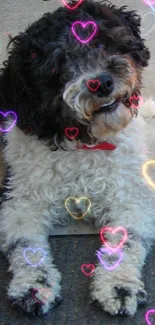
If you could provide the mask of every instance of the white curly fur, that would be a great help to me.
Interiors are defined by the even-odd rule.
[[[8,295],[16,299],[24,297],[29,288],[46,288],[37,282],[40,276],[46,271],[48,284],[47,288],[52,290],[55,294],[48,296],[43,312],[47,312],[51,302],[60,292],[60,275],[53,264],[50,255],[48,244],[48,236],[55,224],[68,223],[71,217],[65,207],[65,200],[71,196],[77,198],[87,196],[91,201],[91,207],[84,219],[87,223],[93,218],[97,227],[104,227],[108,221],[108,226],[113,227],[121,226],[126,228],[129,233],[128,243],[124,247],[124,259],[120,266],[111,273],[104,269],[102,265],[98,264],[92,277],[91,290],[91,296],[93,300],[98,300],[104,309],[112,314],[118,313],[121,306],[121,300],[116,298],[115,286],[130,289],[132,295],[125,298],[125,306],[130,316],[136,312],[138,291],[145,287],[141,281],[141,269],[144,263],[147,252],[145,243],[154,238],[155,208],[154,192],[142,175],[142,166],[149,159],[146,152],[148,129],[148,125],[139,114],[137,118],[133,118],[127,127],[115,135],[110,136],[105,139],[118,147],[113,151],[60,150],[51,152],[46,143],[40,141],[34,136],[25,135],[19,128],[15,127],[6,136],[8,142],[4,150],[5,159],[11,167],[11,174],[10,183],[11,191],[8,195],[9,200],[4,202],[1,210],[0,227],[3,253],[7,251],[10,246],[23,238],[29,242],[28,247],[43,247],[47,253],[42,267],[37,269],[27,265],[23,257],[23,249],[20,245],[15,248],[10,256],[10,269],[14,275],[9,288]],[[54,286],[49,285],[54,281]]]

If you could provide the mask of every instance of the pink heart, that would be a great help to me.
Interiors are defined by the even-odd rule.
[[[67,4],[65,0],[62,0],[62,2],[68,9],[73,10],[77,8],[82,2],[84,0],[79,0],[76,4],[76,5],[72,7],[68,4]]]
[[[36,58],[36,53],[32,53],[31,56],[32,58]]]
[[[35,288],[37,289],[33,289],[32,294],[32,296],[36,302],[41,303],[45,303],[45,302],[48,298],[51,293],[48,289],[42,288],[43,289],[39,289]],[[36,291],[41,294],[41,292],[46,292],[45,297],[44,299],[40,301],[41,300],[39,300],[35,297],[35,293]]]
[[[15,112],[11,111],[9,111],[5,113],[1,111],[0,110],[0,114],[4,115],[2,116],[6,118],[9,114],[12,114],[15,120],[12,122],[11,127],[10,125],[7,129],[3,129],[2,127],[0,127],[0,131],[5,133],[10,131],[15,124],[16,124],[17,120],[17,116]]]
[[[89,22],[84,23],[80,21],[77,21],[73,23],[72,26],[72,32],[75,37],[82,43],[84,44],[89,42],[93,37],[97,31],[97,27],[96,23],[92,21],[87,21]],[[89,25],[92,26],[94,30],[91,34],[90,37],[89,37],[85,40],[83,40],[80,38],[81,37],[77,35],[75,28],[75,26],[76,26],[78,25],[83,28],[87,28],[85,27]]]
[[[139,107],[143,102],[143,98],[140,96],[131,96],[129,100],[132,107],[132,108],[136,109],[140,108]],[[136,106],[134,103],[131,102],[134,100],[140,100],[140,104],[139,102]]]
[[[94,92],[98,89],[100,85],[100,81],[98,80],[88,80],[87,83],[88,88],[92,91]],[[93,89],[90,84],[94,84],[93,87]],[[94,87],[96,83],[96,88],[94,88]]]
[[[81,271],[87,276],[89,276],[94,272],[95,266],[92,264],[83,264],[81,267]]]
[[[11,35],[11,33],[9,32],[5,32],[5,35],[10,37]]]
[[[78,128],[74,127],[69,127],[65,129],[65,133],[68,138],[73,139],[77,137],[75,136],[77,136],[79,132]],[[70,131],[70,135],[69,133]]]
[[[155,309],[153,310],[154,309],[150,310],[146,313],[146,321],[148,325],[153,325],[153,323],[149,320],[149,316],[152,314],[154,314],[155,316]]]
[[[32,133],[32,129],[33,130],[31,126],[28,126],[27,129],[24,130],[25,133],[28,134]]]
[[[45,303],[46,299],[47,300],[51,293],[51,291],[50,291],[46,288],[42,288],[40,289],[36,288],[32,290],[32,296],[36,302],[41,303]],[[45,292],[46,292],[44,299],[42,301],[38,300],[35,296],[35,292],[37,291],[38,293]],[[54,284],[53,280],[51,283],[52,287]]]
[[[119,249],[119,251],[116,251],[110,250],[106,248],[101,248],[103,249],[100,249],[97,253],[98,258],[103,266],[108,270],[112,271],[113,270],[119,265],[122,259],[122,253]],[[112,267],[111,265],[110,267],[106,261],[104,261],[102,254],[103,256],[103,252],[106,253],[105,255],[109,254],[108,255],[108,256],[115,255],[117,254],[119,257],[118,261],[117,259],[114,265],[113,263]]]
[[[126,229],[125,229],[122,227],[113,228],[109,227],[106,227],[102,229],[101,228],[100,237],[104,244],[106,246],[111,250],[115,250],[120,248],[127,239],[127,233]],[[117,245],[113,247],[114,246],[109,245],[107,241],[104,237],[103,234],[107,232],[109,232],[113,234],[114,235],[116,234],[114,233],[123,232],[124,234],[124,235],[122,239]]]

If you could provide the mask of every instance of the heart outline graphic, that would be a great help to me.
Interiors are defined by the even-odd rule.
[[[5,113],[1,111],[0,110],[0,114],[1,114],[6,118],[7,115],[10,114],[14,115],[15,119],[13,122],[14,123],[10,126],[8,127],[10,128],[4,129],[0,127],[0,131],[5,133],[10,131],[16,123],[17,121],[17,116],[15,112],[11,111],[9,111]]]
[[[153,313],[154,315],[155,313],[155,309],[150,309],[152,310],[148,310],[146,314],[146,321],[148,325],[153,325],[151,321],[150,323],[149,317],[149,314]]]
[[[104,266],[104,268],[110,271],[113,271],[118,265],[119,267],[120,262],[121,262],[123,257],[123,253],[119,250],[116,251],[116,252],[112,250],[108,250],[107,248],[101,248],[98,252],[97,250],[97,254],[98,258],[103,266]],[[115,253],[120,254],[120,256],[117,262],[112,266],[108,266],[105,261],[104,262],[101,256],[101,255],[103,252],[107,252],[109,256],[110,255],[111,255]]]
[[[77,137],[78,133],[79,133],[79,129],[75,127],[69,127],[65,128],[65,133],[68,138],[72,140]],[[72,136],[67,133],[69,130],[72,131],[74,130],[72,129],[76,130],[76,131],[75,135]]]
[[[81,270],[86,276],[90,276],[94,271],[95,270],[95,266],[92,264],[82,264],[81,266]],[[91,267],[92,270],[88,273],[86,273],[86,271],[84,269],[85,266],[87,269]]]
[[[80,21],[77,21],[73,23],[71,29],[73,34],[81,43],[85,44],[87,43],[93,38],[97,31],[97,26],[95,22],[91,21],[89,21],[85,23]],[[75,30],[74,29],[75,26],[79,24],[82,25],[83,29],[84,28],[89,24],[93,25],[94,29],[95,28],[93,33],[92,34],[89,38],[85,40],[81,40],[81,38],[77,35]]]
[[[147,2],[152,10],[155,12],[155,8],[151,5],[153,4],[149,2],[151,1],[149,0]],[[154,1],[153,5],[155,3]]]
[[[32,296],[35,301],[40,304],[41,304],[45,303],[51,293],[48,289],[44,288],[38,289],[39,288],[34,288],[32,291]],[[44,299],[40,301],[37,299],[34,292],[36,292],[36,290],[39,294],[40,293],[43,291],[47,291],[47,295],[45,295]]]
[[[31,134],[33,129],[32,130],[32,126],[28,126],[26,130],[25,128],[24,131],[26,134]]]
[[[45,255],[45,250],[42,248],[32,249],[34,248],[26,248],[23,253],[23,255],[27,263],[32,266],[35,267],[39,266],[42,262],[45,257],[46,253]],[[33,251],[34,255],[36,252],[37,251],[39,250],[42,250],[44,255],[43,256],[40,260],[41,261],[36,264],[31,263],[26,256],[26,251]]]
[[[70,197],[66,199],[65,202],[65,206],[70,215],[75,219],[78,220],[82,219],[87,213],[91,206],[91,201],[86,197],[82,197],[79,199],[74,198],[76,197]],[[81,217],[75,217],[72,213],[67,206],[67,205],[68,200],[72,199],[78,203],[83,199],[86,199],[89,203],[88,207],[87,208],[86,213],[85,211]]]
[[[5,32],[4,34],[9,37],[11,36],[11,33],[9,32]]]
[[[36,53],[32,53],[31,56],[32,58],[36,58]]]
[[[129,99],[129,101],[131,105],[132,108],[136,109],[140,108],[139,107],[144,101],[142,96],[131,96]],[[132,99],[138,100],[137,99],[139,98],[140,99],[140,103],[137,104],[139,105],[132,104]]]
[[[148,32],[143,33],[143,30],[146,30],[143,28],[141,28],[141,33],[143,38],[144,37],[150,33],[153,29],[155,26],[155,22],[151,28],[150,28]],[[143,22],[145,18],[147,15],[153,15],[154,19],[155,18],[155,14],[152,12],[149,12],[145,13],[142,17]],[[151,8],[154,10],[155,12],[155,9]]]
[[[84,0],[79,0],[79,1],[74,7],[70,7],[69,4],[67,4],[65,0],[61,0],[64,5],[69,9],[71,10],[75,10],[83,1]]]
[[[120,248],[124,243],[127,240],[128,236],[126,229],[122,227],[113,228],[111,227],[104,227],[106,228],[102,228],[100,234],[101,241],[102,241],[105,246],[106,246],[111,250],[116,250]],[[121,230],[124,234],[124,236],[120,242],[120,244],[119,244],[114,247],[110,246],[107,241],[103,236],[103,233],[108,232],[112,233],[113,234],[117,233],[115,232],[120,232]]]
[[[100,86],[100,81],[96,79],[95,80],[91,80],[91,79],[87,81],[87,85],[89,89],[93,92],[95,92]],[[94,89],[95,88],[91,88],[91,86],[89,86],[90,81],[92,83],[93,83],[97,82],[98,84],[96,88]]]
[[[150,177],[149,177],[147,173],[147,168],[148,170],[149,165],[155,165],[155,160],[148,160],[148,161],[144,163],[142,169],[142,173],[144,177],[147,181],[150,186],[152,186],[153,189],[155,189],[155,182],[152,181]]]
[[[155,4],[155,0],[154,0],[150,2],[150,0],[143,0],[143,1],[147,6],[148,4],[151,5]]]

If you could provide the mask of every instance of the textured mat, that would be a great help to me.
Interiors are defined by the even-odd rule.
[[[148,305],[144,307],[140,307],[135,317],[131,318],[116,316],[110,316],[94,306],[89,304],[89,277],[86,277],[80,270],[81,265],[86,263],[88,264],[97,262],[96,261],[95,251],[100,247],[99,236],[95,235],[90,235],[88,236],[62,236],[50,238],[50,243],[53,248],[53,253],[55,258],[55,262],[62,274],[62,292],[64,299],[61,305],[46,315],[40,317],[27,315],[13,308],[7,298],[6,292],[8,283],[11,276],[7,271],[8,265],[7,261],[4,256],[0,255],[0,324],[9,325],[92,325],[146,325],[145,316],[146,311],[150,309],[155,309],[155,261],[154,257],[155,253],[155,245],[150,255],[148,256],[144,270],[144,278],[148,295]],[[152,319],[152,325],[155,325],[155,315]]]

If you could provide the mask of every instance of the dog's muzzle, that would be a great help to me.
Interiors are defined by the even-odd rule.
[[[90,92],[99,97],[105,97],[109,96],[112,92],[114,88],[114,83],[113,79],[110,74],[106,73],[104,73],[91,80],[88,80],[86,84],[87,84],[87,88],[88,88]]]

